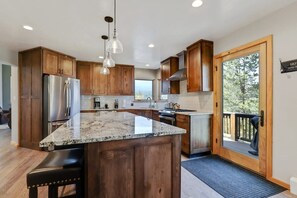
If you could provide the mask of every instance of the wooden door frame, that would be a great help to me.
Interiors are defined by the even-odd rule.
[[[214,103],[213,110],[214,108],[213,127],[213,153],[220,155],[221,147],[221,132],[219,131],[221,126],[221,115],[219,115],[222,102],[219,91],[221,90],[222,84],[220,80],[220,76],[219,72],[222,68],[219,68],[220,62],[222,58],[247,49],[264,44],[266,45],[266,100],[266,114],[265,112],[266,120],[266,164],[266,172],[264,175],[267,179],[276,182],[272,177],[272,137],[273,109],[273,99],[272,101],[273,93],[273,80],[273,58],[272,45],[273,35],[268,36],[260,39],[246,44],[236,48],[227,51],[214,56],[213,74],[214,78]],[[235,155],[233,152],[232,157],[233,157],[232,161],[236,163],[237,162],[242,162],[243,154],[236,153]],[[247,167],[247,164],[242,163],[242,167],[243,166],[250,169],[254,169],[256,167]],[[250,158],[250,162],[254,162],[258,160]]]

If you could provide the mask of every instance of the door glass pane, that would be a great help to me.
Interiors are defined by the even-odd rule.
[[[223,128],[223,146],[234,151],[253,157],[257,158],[258,140],[257,130],[258,126],[259,98],[259,52],[248,55],[223,62],[223,114],[222,118]]]

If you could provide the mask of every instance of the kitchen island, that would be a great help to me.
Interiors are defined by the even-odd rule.
[[[180,197],[180,164],[181,142],[181,134],[185,133],[184,129],[179,128],[129,113],[123,112],[98,112],[96,113],[81,113],[76,115],[50,135],[40,142],[40,146],[52,148],[55,146],[63,145],[84,144],[85,154],[85,197],[123,197],[127,198],[138,197],[146,198],[157,197],[176,198]]]

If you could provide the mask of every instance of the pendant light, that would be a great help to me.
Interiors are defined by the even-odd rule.
[[[103,66],[110,67],[115,67],[115,61],[112,59],[111,52],[106,51],[106,48],[105,50],[107,54],[103,62]],[[113,18],[108,16],[107,17],[106,15],[105,20],[108,24],[108,41],[106,42],[109,42],[110,38],[110,23],[113,22]]]
[[[116,0],[114,0],[114,33],[113,38],[111,38],[107,44],[107,51],[113,53],[122,53],[123,51],[123,47],[122,43],[118,40],[116,28]]]
[[[103,64],[103,67],[100,68],[100,74],[105,75],[109,75],[110,73],[110,72],[107,66]],[[101,37],[104,41],[104,56],[106,59],[106,40],[109,38],[105,35],[104,35]]]

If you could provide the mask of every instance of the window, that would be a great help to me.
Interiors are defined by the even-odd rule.
[[[151,80],[135,80],[135,100],[146,100],[148,97],[153,98],[153,81]]]

